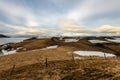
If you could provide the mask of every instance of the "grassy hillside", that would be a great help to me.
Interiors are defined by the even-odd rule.
[[[69,47],[73,49],[71,50],[82,50],[95,51],[99,51],[112,53],[116,54],[117,53],[118,56],[120,54],[116,52],[119,52],[120,52],[120,43],[115,43],[111,42],[107,44],[102,44],[106,47],[99,47],[101,46],[96,47],[95,45],[91,43],[86,39],[82,38],[84,39],[79,39],[79,41],[77,42],[73,42],[67,43],[63,41],[53,41],[52,39],[48,38],[41,38],[43,39],[38,39],[28,40],[24,40],[24,41],[19,43],[11,44],[12,47],[16,49],[16,48],[21,47],[22,47],[24,48],[17,51],[20,52],[32,50],[44,48],[48,46],[57,45],[60,47]],[[97,40],[106,40],[102,38],[103,39],[99,38],[93,39],[95,38],[92,39]]]
[[[82,60],[76,60],[76,62],[74,62],[71,60],[60,60],[48,61],[48,66],[46,67],[44,63],[40,62],[19,67],[15,67],[15,68],[11,75],[10,76],[11,68],[4,71],[0,74],[0,76],[1,80],[119,80],[120,78],[120,64],[119,59],[112,59],[106,60],[102,59],[98,58],[100,59],[96,59],[88,60],[90,59]]]
[[[70,56],[72,55],[67,53],[68,49],[59,48],[57,49],[43,50],[38,50],[40,49],[36,50],[29,51],[23,52],[19,52],[21,53],[17,52],[19,53],[9,55],[3,56],[0,57],[0,71],[3,70],[10,68],[13,64],[18,64],[16,65],[21,66],[35,63],[40,61],[40,62],[44,61],[47,56],[49,59],[50,60],[61,60],[71,58]]]
[[[98,57],[82,57],[82,59],[77,59],[75,58],[75,62],[73,59],[71,52],[78,50],[89,51],[97,51],[110,52],[110,53],[119,55],[120,54],[116,52],[120,52],[120,44],[113,43],[107,44],[102,44],[102,48],[101,46],[90,43],[87,39],[81,39],[77,42],[74,42],[66,43],[63,41],[54,41],[48,38],[42,38],[44,39],[40,39],[24,40],[23,42],[11,44],[12,47],[14,48],[23,47],[27,49],[25,50],[19,50],[16,54],[12,54],[3,56],[0,56],[0,80],[120,80],[120,59],[118,55],[118,57],[110,58],[104,59],[106,58]],[[58,45],[58,48],[52,49],[42,50],[40,49],[47,47],[47,46],[51,46],[54,45]],[[74,54],[74,57],[79,57],[78,56],[78,55]],[[47,59],[47,67],[46,64],[46,57]]]

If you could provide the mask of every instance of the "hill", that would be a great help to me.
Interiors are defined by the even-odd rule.
[[[8,38],[10,37],[2,34],[1,35],[0,33],[0,38]]]
[[[72,39],[73,41],[71,42],[65,42],[65,40],[64,39],[54,38],[42,38],[40,39],[35,38],[29,39],[28,39],[18,43],[13,43],[9,45],[13,48],[11,49],[16,49],[20,47],[23,47],[16,52],[18,53],[2,56],[0,56],[0,80],[119,80],[120,78],[120,74],[119,76],[120,70],[120,61],[119,55],[120,53],[116,53],[120,51],[120,43],[110,42],[103,38],[95,38],[89,39],[83,38],[79,38],[77,42],[74,42],[73,38]],[[82,56],[75,54],[70,54],[74,51],[80,51],[96,51],[105,52],[113,54],[114,54],[118,57],[110,57],[104,58],[106,57],[88,56]],[[59,46],[55,48],[46,48],[49,46],[53,46],[55,45]],[[100,42],[99,44],[90,42],[89,40],[93,40],[97,42]],[[104,40],[105,43],[101,43],[101,41],[99,40]],[[67,39],[69,38],[64,38]]]

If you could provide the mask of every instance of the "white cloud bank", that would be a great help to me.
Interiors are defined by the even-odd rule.
[[[83,33],[87,31],[86,27],[82,26],[81,26],[77,24],[72,20],[64,20],[60,21],[61,30],[67,32],[74,32]]]
[[[94,30],[97,32],[101,32],[112,33],[120,34],[120,27],[116,27],[108,25],[104,25]]]
[[[111,35],[113,34],[120,35],[120,27],[113,26],[109,25],[104,25],[99,27],[95,29],[89,29],[85,26],[82,26],[76,23],[74,22],[76,21],[70,20],[61,20],[59,24],[60,28],[59,30],[55,30],[51,29],[51,30],[34,27],[31,27],[27,28],[27,26],[21,24],[21,25],[16,24],[14,25],[7,24],[3,23],[0,23],[0,28],[3,27],[7,29],[4,29],[0,30],[1,33],[9,33],[20,34],[24,35],[25,34],[36,34],[34,35],[38,34],[42,34],[52,32],[50,33],[62,32],[66,35],[70,35],[69,36],[73,34],[71,33],[76,33],[76,35],[91,35],[97,33],[105,33],[107,35]],[[21,28],[19,31],[20,26]]]
[[[81,26],[77,24],[72,20],[62,20],[60,23],[60,25],[62,29],[62,31],[69,32],[82,33],[104,33],[108,34],[113,33],[117,35],[118,34],[120,34],[120,27],[113,26],[109,25],[104,25],[99,27],[95,29],[88,29],[87,27],[83,26]]]
[[[11,25],[13,24],[0,23],[0,28],[3,30],[0,30],[0,33],[9,33],[20,34],[24,35],[25,34],[34,34],[34,35],[38,34],[51,33],[49,32],[53,33],[62,32],[66,35],[74,35],[71,33],[75,33],[75,35],[91,35],[97,33],[105,33],[107,35],[114,35],[112,34],[120,35],[120,28],[119,26],[103,25],[99,27],[95,28],[97,29],[92,28],[94,29],[89,29],[85,26],[77,24],[74,20],[61,20],[59,24],[60,28],[59,30],[53,29],[55,30],[51,29],[52,30],[42,28],[34,27],[30,27],[26,25],[22,24],[15,24]]]

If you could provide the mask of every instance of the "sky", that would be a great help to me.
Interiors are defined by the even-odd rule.
[[[51,35],[61,34],[66,36],[77,35],[89,36],[94,35],[98,36],[103,35],[111,36],[114,35],[120,35],[120,0],[0,0],[0,34],[6,34],[13,35],[11,34],[20,35],[40,35],[44,34]]]

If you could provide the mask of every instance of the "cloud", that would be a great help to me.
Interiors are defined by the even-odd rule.
[[[100,16],[101,15],[113,13],[117,13],[120,12],[120,8],[119,10],[120,4],[120,0],[98,0],[100,1],[96,0],[84,0],[81,5],[77,5],[71,8],[68,12],[66,16],[68,16],[65,18],[70,19],[72,19],[78,21],[82,21],[91,17],[96,16],[94,15],[99,15]]]
[[[7,18],[8,19],[12,21],[13,23],[17,23],[21,22],[21,20],[22,18],[25,22],[24,23],[29,26],[37,26],[40,24],[38,23],[37,22],[36,16],[35,18],[34,14],[32,14],[32,12],[30,10],[16,4],[14,4],[8,1],[9,2],[7,2],[3,0],[0,2],[0,10]]]
[[[15,28],[13,27],[17,28],[16,27],[20,29],[23,27],[24,29],[26,29],[24,28],[29,29],[29,27],[38,27],[36,28],[40,27],[39,28],[43,26],[47,26],[46,25],[51,27],[52,26],[56,25],[56,23],[57,23],[59,19],[61,19],[63,15],[60,14],[60,15],[56,13],[55,12],[51,14],[52,13],[46,12],[45,13],[46,14],[41,14],[44,13],[44,8],[43,10],[39,10],[38,8],[34,9],[34,7],[32,10],[32,7],[27,6],[29,5],[18,5],[20,4],[12,1],[11,2],[8,0],[9,1],[5,0],[2,0],[0,3],[0,12],[4,15],[7,20],[9,20],[10,25],[11,24],[12,24],[16,25],[12,27]],[[37,10],[38,13],[35,13],[34,10]]]
[[[113,33],[120,34],[120,27],[117,27],[108,25],[104,25],[100,27],[92,31],[94,31],[100,33]]]
[[[45,1],[44,3],[44,0],[32,1],[29,2],[25,0],[21,0],[20,3],[19,3],[14,0],[1,0],[0,5],[0,13],[1,11],[0,18],[1,18],[0,21],[1,21],[5,23],[0,24],[0,32],[3,33],[25,34],[40,34],[47,33],[52,32],[50,33],[65,32],[70,32],[78,34],[88,34],[86,35],[93,33],[93,34],[97,33],[101,33],[112,34],[110,33],[120,34],[119,22],[120,20],[119,19],[117,20],[114,15],[118,18],[120,17],[119,15],[120,9],[119,10],[120,4],[120,0],[78,0],[72,1],[74,0],[52,0],[47,2]],[[2,14],[5,19],[2,21],[1,14]],[[111,25],[115,25],[113,24],[118,25],[118,27],[114,26],[109,26]],[[94,29],[92,29],[96,27],[94,26],[101,26]],[[36,2],[40,2],[40,4],[36,4]],[[109,18],[111,17],[115,18],[113,19]],[[41,5],[39,5],[43,3],[45,4]],[[108,24],[109,25],[104,25],[104,24]],[[112,14],[112,16],[110,15],[108,14]],[[5,21],[9,21],[8,22],[4,22]],[[116,14],[117,12],[118,16]],[[71,34],[72,33],[68,34],[71,35]],[[33,3],[32,5],[30,4]],[[49,5],[44,5],[47,4]]]
[[[67,18],[70,19],[77,20],[75,21],[81,20],[89,16],[90,15],[91,15],[93,9],[91,5],[93,1],[92,2],[86,1],[84,1],[81,5],[77,5],[73,7],[69,12],[68,10]]]
[[[70,32],[74,32],[83,33],[89,31],[85,28],[87,27],[81,26],[79,25],[72,20],[62,20],[61,19],[60,24],[62,31]]]
[[[89,28],[85,26],[82,26],[74,22],[76,21],[72,20],[62,20],[61,22],[60,20],[61,32],[65,32],[65,34],[71,35],[71,33],[76,33],[76,35],[83,34],[84,33],[86,35],[90,34],[90,35],[94,34],[92,35],[96,34],[100,33],[98,34],[103,34],[104,32],[104,35],[112,34],[116,34],[116,35],[120,34],[120,27],[113,26],[109,25],[103,25],[99,27],[95,28],[97,29],[91,28]],[[67,32],[69,33],[66,33]]]
[[[92,34],[88,33],[74,33],[69,32],[61,34],[63,36],[92,36]]]
[[[11,27],[9,27],[10,25],[4,23],[0,23],[0,31],[1,35],[3,33],[12,33],[17,32],[17,30]]]
[[[32,30],[24,31],[20,31],[15,34],[22,34],[23,35],[30,34],[34,35],[39,34],[47,33],[47,30],[44,30],[40,29],[42,30],[34,29],[30,29]]]
[[[46,33],[50,30],[45,29],[41,29],[36,27],[30,27],[26,25],[22,24],[12,24],[0,23],[0,33],[4,33],[17,34],[25,34],[23,35],[28,34],[41,34]]]
[[[75,35],[73,36],[77,35],[75,36],[80,35],[85,35],[89,36],[87,35],[101,34],[103,33],[105,35],[120,35],[120,27],[113,26],[109,25],[103,25],[95,29],[89,28],[90,29],[86,28],[88,27],[82,26],[78,24],[73,20],[61,20],[59,25],[60,27],[61,28],[57,30],[55,29],[48,29],[50,30],[46,29],[37,27],[30,27],[26,25],[22,24],[12,24],[0,23],[0,33],[5,33],[16,34],[20,34],[24,35],[29,34],[34,34],[34,35],[38,34],[53,33],[57,34],[58,33],[62,33],[60,32],[65,33],[62,35]]]
[[[25,33],[32,34],[38,34],[47,33],[49,31],[47,30],[42,29],[40,30],[36,29],[32,29],[30,30]]]

